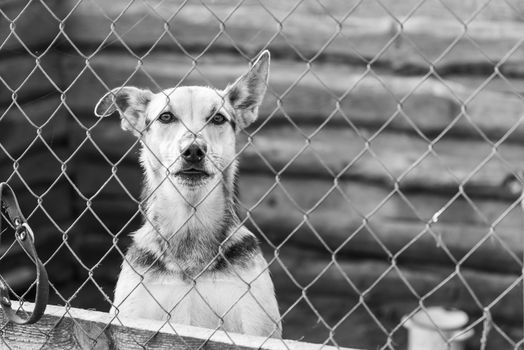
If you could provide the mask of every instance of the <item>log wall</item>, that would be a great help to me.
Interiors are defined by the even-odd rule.
[[[519,19],[519,2],[489,3],[472,20],[470,16],[484,4],[480,1],[450,3],[448,10],[438,1],[427,1],[411,14],[416,1],[383,1],[380,7],[376,2],[334,1],[323,5],[307,0],[295,8],[284,2],[267,2],[265,9],[253,0],[232,11],[232,1],[183,4],[174,0],[155,3],[98,0],[87,2],[49,2],[64,18],[62,35],[53,15],[43,21],[47,27],[32,37],[25,28],[35,13],[49,13],[32,2],[16,24],[17,32],[1,49],[0,64],[2,116],[0,120],[0,174],[28,195],[26,211],[31,211],[42,194],[42,205],[35,213],[34,223],[46,228],[39,239],[52,250],[66,237],[63,256],[74,262],[74,281],[60,289],[66,295],[74,295],[73,306],[110,308],[102,293],[111,294],[129,234],[141,223],[136,210],[141,178],[135,139],[121,130],[117,119],[96,120],[91,110],[107,89],[126,84],[159,89],[179,85],[207,85],[223,88],[244,72],[250,59],[266,47],[272,52],[270,86],[249,142],[245,134],[239,140],[241,173],[239,183],[240,201],[249,226],[258,234],[271,263],[287,337],[323,342],[335,326],[335,340],[345,346],[375,348],[392,339],[403,347],[405,330],[396,328],[402,316],[415,310],[420,303],[461,308],[475,321],[487,306],[506,336],[492,331],[488,346],[493,349],[509,348],[522,337],[523,310],[521,277],[523,248],[522,215],[516,201],[519,197],[501,184],[523,166],[524,52],[521,43],[524,25]],[[4,2],[14,18],[24,5]],[[478,349],[481,328],[467,345]],[[430,219],[445,207],[436,224]],[[304,288],[309,301],[299,300]],[[46,224],[37,222],[40,211]],[[460,20],[468,22],[466,34]]]
[[[38,238],[37,250],[48,268],[51,284],[62,284],[71,280],[75,273],[71,260],[72,256],[63,242],[63,234],[73,219],[70,198],[71,187],[61,174],[61,162],[68,158],[67,122],[65,110],[60,102],[60,86],[62,79],[60,72],[60,60],[53,46],[59,38],[59,21],[54,17],[62,12],[61,0],[51,0],[43,2],[26,0],[20,1],[0,1],[1,20],[0,28],[0,181],[6,181],[14,188],[23,210]],[[35,275],[34,266],[18,244],[13,245],[13,232],[8,230],[2,233],[2,239],[0,271],[15,291],[24,292],[32,284]]]

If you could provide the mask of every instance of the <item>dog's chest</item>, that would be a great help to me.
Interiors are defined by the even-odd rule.
[[[171,277],[157,276],[144,282],[144,287],[140,293],[147,293],[144,298],[149,305],[144,305],[142,309],[145,313],[143,317],[166,320],[169,315],[170,320],[176,323],[196,325],[211,328],[219,327],[222,319],[228,330],[241,331],[242,326],[239,315],[241,312],[242,300],[248,291],[248,285],[237,278],[231,276],[221,275],[213,277],[200,277],[194,282],[189,282]]]

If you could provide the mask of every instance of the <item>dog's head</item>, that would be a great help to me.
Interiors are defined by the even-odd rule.
[[[226,171],[230,174],[236,170],[236,155],[235,144],[236,134],[255,120],[267,86],[270,56],[268,51],[264,51],[253,65],[250,70],[225,89],[221,90],[197,86],[168,89],[155,94],[148,90],[144,90],[133,87],[122,87],[114,89],[101,98],[95,108],[95,114],[100,117],[108,116],[118,111],[120,115],[122,128],[139,137],[142,143],[141,161],[146,171],[151,171],[162,177],[168,176],[178,185],[189,188],[194,188],[210,182],[221,181]]]

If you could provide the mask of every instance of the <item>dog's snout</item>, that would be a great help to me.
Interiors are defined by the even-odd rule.
[[[192,143],[186,148],[182,151],[181,155],[183,159],[189,163],[196,163],[201,162],[204,158],[206,154],[207,150],[207,145],[203,144]]]

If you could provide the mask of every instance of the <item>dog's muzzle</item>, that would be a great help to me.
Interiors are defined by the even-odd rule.
[[[201,163],[204,159],[207,151],[207,147],[206,144],[202,143],[193,142],[181,152],[181,156],[184,161],[188,164],[197,164]]]
[[[181,145],[180,156],[181,156],[182,164],[181,170],[177,171],[175,175],[184,181],[186,184],[195,185],[205,180],[211,176],[205,169],[204,165],[207,151],[207,145],[202,139],[196,138],[187,143]]]

